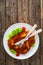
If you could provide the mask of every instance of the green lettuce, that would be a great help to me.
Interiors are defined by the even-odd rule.
[[[12,37],[21,32],[22,32],[22,28],[16,28],[18,29],[14,30],[9,34],[8,35],[8,40]]]
[[[16,54],[16,51],[12,49],[10,49],[11,52],[15,54]]]
[[[33,43],[32,46],[33,48],[35,45],[35,43]]]

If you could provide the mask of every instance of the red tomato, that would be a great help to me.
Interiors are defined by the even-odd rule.
[[[19,56],[21,54],[17,53],[16,52],[16,56]]]
[[[27,29],[24,27],[22,27],[22,30],[25,31]]]

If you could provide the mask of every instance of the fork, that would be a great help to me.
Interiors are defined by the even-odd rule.
[[[24,42],[24,41],[28,39],[27,37],[34,31],[37,26],[35,23],[34,25],[30,31],[25,38],[16,43],[15,44],[15,45],[19,45]]]

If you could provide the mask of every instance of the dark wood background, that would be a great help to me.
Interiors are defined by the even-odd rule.
[[[42,14],[43,10],[42,7],[43,9],[42,4],[42,0],[0,0],[0,65],[43,65],[43,31],[40,35],[40,45],[37,52],[36,51],[35,55],[28,59],[24,60],[18,60],[14,59],[8,55],[5,51],[3,47],[3,36],[6,29],[11,25],[17,22],[25,22],[29,24],[34,25],[36,23],[38,25],[37,29],[42,28],[43,30],[43,12]]]

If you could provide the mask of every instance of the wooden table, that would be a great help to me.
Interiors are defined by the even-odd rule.
[[[42,0],[0,0],[0,65],[43,65],[43,31],[40,35],[40,44],[38,49],[34,56],[31,57],[31,58],[24,60],[18,60],[14,59],[8,55],[5,51],[3,47],[3,36],[6,29],[11,25],[17,22],[25,22],[29,24],[34,25],[36,23],[38,25],[37,29],[42,28],[43,30],[43,12],[42,14],[43,10],[42,7],[43,9],[42,4]]]

